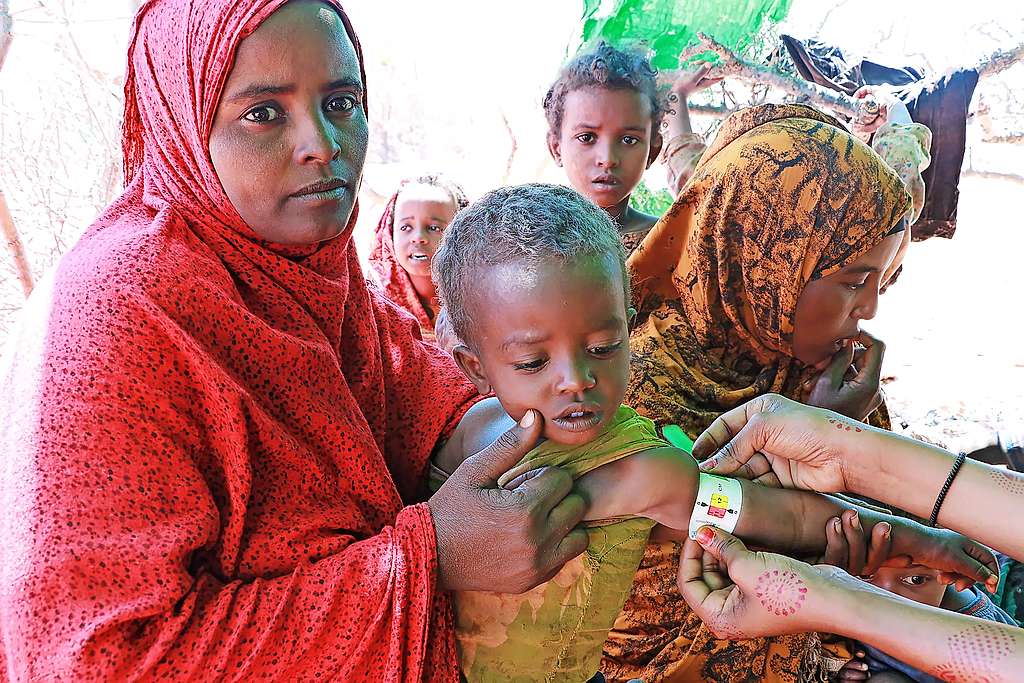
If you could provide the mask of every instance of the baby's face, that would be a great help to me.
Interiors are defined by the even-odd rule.
[[[881,567],[867,580],[876,586],[911,600],[936,607],[940,606],[947,586],[938,582],[939,571],[931,568],[916,564],[908,567]]]
[[[528,409],[536,409],[544,416],[544,437],[563,444],[589,443],[609,422],[622,402],[628,377],[628,315],[622,275],[618,261],[610,257],[593,257],[571,265],[554,260],[528,265],[520,262],[498,265],[482,272],[473,307],[474,332],[472,360],[461,364],[482,391],[493,390],[509,415],[518,421]]]

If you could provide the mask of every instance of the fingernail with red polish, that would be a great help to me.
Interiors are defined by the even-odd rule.
[[[716,455],[703,461],[699,463],[699,469],[706,471],[714,468],[717,464],[719,458],[720,457]]]
[[[703,547],[707,546],[714,540],[715,534],[713,528],[709,526],[703,526],[698,531],[696,538],[697,542]]]
[[[891,525],[887,522],[881,522],[882,529],[883,529],[881,533],[884,538],[889,538],[891,531]]]

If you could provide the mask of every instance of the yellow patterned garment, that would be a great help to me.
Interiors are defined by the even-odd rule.
[[[910,207],[910,198],[899,178],[871,149],[853,137],[833,118],[803,105],[763,105],[735,113],[727,119],[676,202],[629,259],[639,317],[629,340],[633,357],[626,402],[658,424],[677,424],[695,438],[720,414],[763,393],[776,392],[802,400],[801,383],[813,373],[790,355],[796,302],[808,280],[830,274],[864,254],[890,233]],[[679,544],[650,544],[630,595],[606,643],[602,671],[611,682],[638,677],[646,682],[711,680],[729,683],[763,681],[791,683],[825,677],[825,665],[816,633],[736,642],[716,641],[685,604],[675,587]],[[889,426],[884,408],[870,416],[872,424]]]
[[[533,682],[585,683],[599,670],[602,644],[626,598],[654,523],[648,519],[636,518],[588,526],[590,545],[585,553],[566,564],[554,579],[520,595],[467,591],[455,593],[456,633],[463,674],[468,682]],[[500,486],[528,471],[545,466],[557,466],[571,474],[574,479],[598,467],[642,451],[668,445],[658,435],[652,422],[622,405],[605,432],[591,443],[572,447],[544,441],[498,481]]]

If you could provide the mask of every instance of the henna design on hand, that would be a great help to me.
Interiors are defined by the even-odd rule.
[[[979,624],[967,628],[963,631],[948,638],[949,661],[937,667],[932,674],[952,683],[994,683],[1002,678],[996,668],[999,663],[1013,652],[1015,644],[1013,637],[992,624]]]
[[[990,475],[994,482],[998,487],[1015,495],[1024,495],[1024,477],[999,470],[991,470]]]
[[[778,616],[790,616],[796,613],[802,606],[806,597],[807,589],[806,584],[792,571],[769,570],[760,575],[756,583],[755,593],[763,606],[770,612]]]
[[[855,424],[849,424],[844,421],[840,419],[828,417],[828,422],[833,425],[840,430],[862,432],[863,430]]]
[[[738,628],[727,618],[721,615],[715,615],[705,622],[705,624],[717,640],[743,640],[749,637]]]

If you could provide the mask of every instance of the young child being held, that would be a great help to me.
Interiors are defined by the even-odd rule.
[[[630,196],[661,151],[662,139],[659,130],[662,114],[656,88],[656,74],[645,52],[638,50],[621,50],[601,41],[584,49],[563,67],[543,100],[543,108],[549,125],[548,140],[549,151],[557,165],[564,168],[571,186],[609,214],[617,227],[629,254],[659,218],[642,213],[629,205]]]
[[[404,180],[389,201],[377,227],[375,244],[369,258],[372,279],[381,287],[388,298],[409,312],[417,319],[424,340],[435,341],[435,326],[440,308],[431,272],[431,262],[443,232],[458,210],[466,206],[468,201],[462,187],[440,175],[432,174]]]
[[[874,585],[911,600],[943,609],[1016,626],[1017,622],[991,601],[984,593],[974,586],[961,591],[956,586],[939,583],[939,570],[919,564],[903,567],[881,567],[865,579]],[[916,669],[867,644],[858,644],[858,648],[863,655],[852,660],[837,673],[836,681],[889,681],[893,683],[941,683],[939,679]]]
[[[472,408],[434,458],[434,484],[529,413],[543,424],[543,440],[496,484],[512,489],[541,467],[558,466],[573,475],[577,492],[588,504],[589,550],[565,565],[555,578],[521,595],[461,591],[456,597],[456,628],[463,672],[469,681],[587,681],[597,672],[604,640],[626,598],[651,528],[660,523],[670,537],[680,538],[711,522],[757,544],[803,554],[820,554],[826,542],[824,523],[850,506],[813,493],[778,489],[699,473],[694,458],[661,440],[653,423],[621,404],[628,375],[629,284],[619,235],[607,214],[569,188],[535,184],[495,190],[459,213],[449,227],[434,258],[434,277],[460,345],[453,350],[456,360],[481,393],[495,393]],[[971,577],[989,578],[999,568],[988,550],[958,535],[862,508],[858,522],[868,534],[876,523],[888,524],[893,554],[905,554]],[[779,602],[781,612],[797,607]]]

